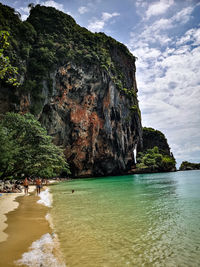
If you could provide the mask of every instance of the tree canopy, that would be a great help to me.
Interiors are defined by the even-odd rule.
[[[49,178],[54,177],[64,172],[64,173],[69,174],[69,167],[67,163],[62,149],[52,143],[52,138],[48,136],[46,131],[34,117],[33,115],[29,114],[22,115],[14,113],[6,113],[0,122],[0,178],[17,177],[24,175],[31,177],[37,176]]]

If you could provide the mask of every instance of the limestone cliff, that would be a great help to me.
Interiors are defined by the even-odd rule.
[[[117,174],[127,171],[134,163],[133,151],[140,138],[140,121],[137,114],[132,114],[130,108],[132,101],[125,95],[118,90],[107,73],[94,66],[90,68],[73,64],[69,64],[57,70],[56,79],[56,91],[49,103],[45,104],[42,112],[40,116],[40,120],[54,138],[55,142],[59,145],[65,145],[65,153],[74,175],[77,176],[83,176]]]
[[[143,129],[143,133],[142,137],[143,141],[143,147],[138,147],[137,161],[136,170],[135,168],[133,172],[140,173],[157,172],[170,171],[176,171],[176,161],[172,153],[171,154],[170,148],[168,144],[168,142],[164,134],[160,131],[150,128],[144,127]]]
[[[161,131],[153,129],[154,128],[147,127],[143,127],[143,135],[142,133],[143,141],[143,146],[141,150],[144,151],[148,149],[151,149],[156,146],[159,148],[160,153],[165,154],[170,156],[171,154],[169,145],[165,136]]]
[[[0,29],[8,29],[12,35],[10,51],[8,53],[19,68],[18,80],[22,83],[18,89],[10,88],[2,82],[0,86],[0,98],[4,103],[0,112],[13,111],[24,113],[29,112],[35,114],[42,124],[53,137],[56,144],[64,147],[66,157],[70,165],[73,177],[84,177],[121,174],[130,171],[135,163],[133,151],[137,145],[141,145],[142,135],[140,112],[137,97],[137,88],[135,74],[135,57],[131,55],[127,48],[113,39],[101,33],[93,34],[80,26],[69,16],[52,8],[37,6],[31,9],[30,16],[26,22],[21,22],[12,9],[0,5],[0,15],[5,17]],[[16,19],[15,25],[11,22]],[[4,16],[9,12],[10,16]],[[28,35],[24,34],[26,30]],[[17,59],[13,55],[17,55]]]

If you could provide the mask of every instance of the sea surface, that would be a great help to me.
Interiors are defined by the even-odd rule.
[[[51,191],[53,196],[53,204],[50,212],[53,220],[54,230],[60,241],[60,245],[66,266],[86,267],[117,266],[178,266],[182,267],[187,266],[200,266],[200,171],[186,171],[182,172],[149,174],[134,175],[88,179],[81,179],[60,183],[51,187]],[[74,194],[71,190],[75,190]]]

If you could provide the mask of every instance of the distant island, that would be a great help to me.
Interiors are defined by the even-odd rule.
[[[200,170],[200,163],[192,163],[187,161],[183,161],[181,164],[180,168],[178,169],[182,171],[189,170]]]

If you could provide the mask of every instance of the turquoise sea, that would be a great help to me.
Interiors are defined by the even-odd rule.
[[[90,179],[79,179],[67,182],[60,183],[50,188],[53,195],[53,205],[51,212],[55,230],[59,238],[62,253],[67,266],[85,266],[89,267],[114,266],[187,266],[200,266],[200,171],[187,171],[183,172],[148,174],[133,175]]]

